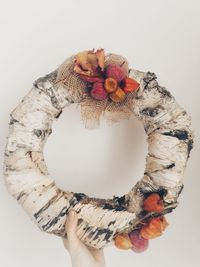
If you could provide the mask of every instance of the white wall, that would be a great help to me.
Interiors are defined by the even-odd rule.
[[[67,57],[75,53],[86,49],[102,47],[107,51],[121,54],[128,58],[131,66],[139,70],[155,72],[161,85],[166,86],[191,115],[193,119],[193,127],[196,132],[195,147],[191,154],[185,177],[185,187],[179,201],[179,206],[172,214],[166,215],[170,225],[163,236],[152,241],[148,251],[143,254],[135,254],[131,251],[125,252],[113,247],[105,249],[105,254],[108,267],[126,266],[171,267],[195,267],[200,266],[200,215],[199,210],[200,196],[199,192],[200,180],[198,169],[198,158],[200,154],[199,139],[200,85],[200,50],[200,5],[198,0],[129,0],[118,1],[114,0],[102,1],[88,0],[66,1],[36,0],[32,1],[18,0],[0,0],[0,39],[1,96],[0,113],[1,124],[0,137],[1,163],[2,161],[8,126],[9,114],[30,88],[33,81],[53,70]],[[146,149],[145,137],[142,125],[133,118],[128,121],[124,121],[112,127],[107,127],[104,123],[99,130],[90,131],[83,128],[80,118],[79,110],[73,106],[66,109],[58,121],[54,124],[53,133],[49,139],[45,148],[45,153],[50,172],[59,186],[66,190],[88,193],[90,196],[109,197],[126,193],[142,175],[144,168]],[[1,178],[0,193],[0,267],[70,266],[70,259],[59,238],[40,232],[34,224],[29,219],[21,208],[7,192]]]

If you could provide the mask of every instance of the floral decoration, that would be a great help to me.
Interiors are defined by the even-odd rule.
[[[159,194],[157,193],[151,193],[149,196],[144,199],[143,204],[143,212],[146,212],[147,216],[149,214],[147,213],[152,213],[152,216],[148,217],[148,219],[144,221],[139,224],[138,228],[132,231],[127,234],[121,233],[116,235],[114,240],[116,247],[120,248],[121,249],[131,249],[135,252],[140,253],[144,251],[148,248],[149,242],[149,240],[161,236],[168,225],[168,223],[166,219],[162,214],[164,211],[164,204],[163,200]]]
[[[75,58],[74,72],[76,72],[82,80],[88,83],[88,87],[91,97],[99,101],[107,99],[116,103],[122,102],[125,98],[127,94],[135,91],[139,88],[140,84],[135,80],[127,76],[124,70],[121,65],[115,64],[109,64],[105,67],[105,54],[104,49],[100,49],[96,50],[92,50],[84,51],[77,54]]]

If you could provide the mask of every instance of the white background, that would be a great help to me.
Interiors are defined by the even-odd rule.
[[[179,199],[180,204],[176,210],[167,216],[170,225],[162,237],[152,240],[148,251],[142,254],[137,254],[130,251],[122,251],[114,247],[105,249],[105,254],[108,267],[126,266],[171,267],[195,267],[200,266],[200,214],[199,210],[200,196],[200,180],[198,163],[200,154],[199,138],[200,90],[200,5],[198,0],[138,0],[108,1],[82,0],[65,1],[37,0],[32,1],[28,0],[0,0],[0,69],[1,76],[0,97],[0,137],[1,163],[3,159],[3,155],[8,129],[9,114],[31,87],[33,81],[53,70],[67,57],[79,51],[87,49],[102,47],[107,51],[123,55],[129,59],[130,65],[134,68],[145,71],[152,71],[156,73],[160,84],[166,86],[192,117],[193,125],[196,134],[195,145],[188,163],[185,175],[185,187]],[[143,174],[147,145],[145,141],[145,135],[141,124],[133,118],[117,124],[112,127],[108,127],[103,123],[100,129],[91,131],[83,128],[80,116],[80,111],[74,105],[65,110],[59,120],[53,124],[53,133],[49,138],[45,148],[45,154],[50,173],[55,179],[58,185],[64,189],[77,192],[83,192],[92,196],[109,197],[126,193]],[[13,198],[7,193],[1,176],[0,195],[0,266],[9,267],[36,267],[45,266],[52,267],[71,266],[69,254],[64,250],[61,240],[57,237],[40,232]]]

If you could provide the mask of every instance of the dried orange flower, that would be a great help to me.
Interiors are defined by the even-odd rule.
[[[105,53],[104,49],[98,49],[95,53],[98,61],[98,65],[101,69],[103,72],[105,65]]]
[[[129,234],[120,234],[116,235],[116,236],[114,240],[115,242],[115,246],[121,249],[125,249],[123,250],[130,249],[132,246],[132,244],[128,235]]]
[[[107,78],[105,81],[104,86],[107,92],[110,93],[111,93],[117,90],[118,84],[118,82],[113,78]]]
[[[76,73],[85,75],[90,76],[98,76],[99,68],[102,72],[104,69],[105,56],[104,49],[98,49],[96,52],[93,48],[93,50],[85,51],[78,53],[75,57],[75,63],[74,70]]]
[[[125,85],[123,89],[126,93],[132,92],[139,88],[140,84],[135,80],[129,77],[125,78]]]
[[[116,91],[110,94],[109,97],[110,97],[112,101],[117,103],[123,101],[125,97],[125,93],[119,86]]]
[[[168,224],[164,216],[159,216],[161,217],[156,217],[151,219],[148,223],[148,224],[143,226],[140,231],[140,234],[143,238],[148,239],[152,239],[157,237],[161,235],[162,235],[162,233],[168,225]]]

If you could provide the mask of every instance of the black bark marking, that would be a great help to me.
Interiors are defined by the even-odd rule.
[[[144,109],[140,112],[143,114],[151,117],[156,117],[154,116],[158,115],[159,111],[159,107],[155,107],[153,108],[149,107]]]
[[[35,87],[38,87],[39,84],[44,83],[47,81],[51,82],[55,82],[57,75],[57,70],[54,71],[48,74],[43,77],[38,78],[33,84]]]
[[[162,133],[164,135],[178,138],[180,140],[187,140],[188,138],[188,132],[184,130],[173,130],[168,132]]]
[[[142,189],[139,191],[143,194],[144,198],[146,198],[153,193],[155,193],[159,194],[161,198],[162,198],[167,195],[167,189],[163,188],[164,187],[159,187],[159,189],[151,191],[143,191],[143,189]]]
[[[88,232],[91,227],[87,226],[83,228],[84,234],[83,232],[82,237],[87,233],[85,232]]]
[[[42,228],[44,231],[48,230],[51,226],[55,225],[60,219],[62,217],[65,215],[66,215],[66,213],[69,207],[64,207],[60,212],[58,215],[59,216],[54,217],[53,220],[48,221],[45,225],[42,226]]]
[[[58,196],[59,195],[57,195],[53,197],[45,204],[46,205],[42,207],[38,212],[33,215],[35,218],[36,220],[38,218],[41,213],[47,209],[48,209],[48,208],[53,202],[57,200]],[[54,184],[51,185],[54,186]]]
[[[162,96],[165,97],[172,98],[172,96],[170,92],[165,88],[160,86],[157,86],[157,89]]]
[[[104,203],[102,207],[102,209],[112,210],[119,211],[124,211],[128,209],[124,206],[125,202],[125,196],[124,196],[120,198],[116,197],[114,197],[115,202],[116,201],[118,201],[112,204],[108,203]]]
[[[92,238],[93,234],[94,236],[95,231],[90,231],[89,236],[88,234],[88,238]]]
[[[116,206],[114,209],[117,211],[126,211],[127,209],[125,207],[121,206]]]
[[[150,82],[157,79],[157,77],[155,73],[151,72],[148,71],[145,75],[146,76],[142,79],[144,80],[146,84],[145,87],[147,87]]]
[[[115,209],[118,211],[127,210],[127,209],[129,205],[129,199],[126,199],[125,195],[124,195],[120,197],[114,196],[113,198]]]
[[[102,209],[113,210],[114,209],[113,205],[109,204],[110,203],[105,203],[102,208]]]
[[[111,237],[113,236],[113,231],[107,231],[107,232],[103,240],[104,241],[108,241],[110,238]]]
[[[46,135],[50,135],[52,133],[52,129],[51,128],[49,129],[43,130],[39,129],[35,129],[33,130],[33,134],[37,136],[39,138],[45,138]]]
[[[48,131],[47,129],[47,133],[50,135],[52,133],[52,129],[51,127]]]
[[[108,227],[112,225],[113,224],[114,225],[116,221],[115,219],[114,221],[110,221],[110,224],[109,222]]]
[[[158,85],[157,78],[155,74],[156,73],[149,72],[148,71],[143,79],[145,83],[144,88],[144,90],[154,88],[156,87],[158,91],[162,96],[163,97],[173,98],[172,97],[172,96],[170,92],[165,88]]]
[[[180,195],[184,188],[184,184],[182,184],[179,191],[178,192],[178,197]]]
[[[88,231],[92,228],[90,226],[86,226],[82,229]]]
[[[188,158],[189,158],[191,150],[192,150],[194,142],[191,138],[189,141],[188,139]]]
[[[151,125],[147,124],[145,125],[144,126],[144,130],[147,135],[148,133],[148,129],[149,131],[150,126]]]
[[[125,205],[126,204],[126,200],[125,195],[124,195],[120,197],[114,196],[113,199],[118,205]]]
[[[73,207],[78,203],[77,199],[73,197],[72,197],[69,202],[70,206]]]
[[[175,167],[175,163],[173,163],[168,165],[164,168],[166,169],[170,169],[174,167]]]
[[[52,92],[52,94],[50,97],[52,105],[56,108],[59,109],[59,102],[55,95],[52,95],[55,94],[53,92],[53,90],[51,90]]]
[[[39,94],[43,93],[49,97],[52,104],[56,109],[60,110],[60,107],[59,102],[54,92],[53,85],[54,81],[55,82],[57,74],[57,71],[55,71],[47,75],[36,80],[33,84],[36,89],[40,91],[38,91]],[[45,82],[48,81],[51,83],[52,83],[52,87],[49,88],[45,88]]]
[[[9,125],[13,125],[14,123],[19,122],[19,121],[11,117],[9,124]]]
[[[55,117],[56,119],[59,118],[62,113],[62,109]]]
[[[99,238],[99,236],[102,236],[100,235],[105,234],[105,236],[103,240],[107,240],[111,235],[112,237],[113,231],[109,230],[110,229],[105,229],[97,228],[96,232],[95,230],[96,233],[94,237],[93,236],[93,240],[95,240]]]
[[[39,138],[42,134],[43,133],[42,130],[38,129],[34,129],[34,131],[33,131],[35,135]]]
[[[71,198],[69,202],[71,207],[75,206],[78,202],[84,199],[88,198],[88,196],[83,193],[76,193],[70,192],[73,193],[73,197]]]
[[[167,189],[163,188],[160,188],[157,192],[160,196],[162,198],[166,196],[168,192]]]
[[[18,201],[25,195],[27,194],[24,192],[22,192],[18,195],[17,200]]]
[[[88,198],[86,197],[88,196],[83,193],[74,193],[74,197],[76,198],[78,202],[82,200],[83,199]]]
[[[79,218],[77,224],[78,225],[80,225],[83,221],[83,219],[81,218]]]

